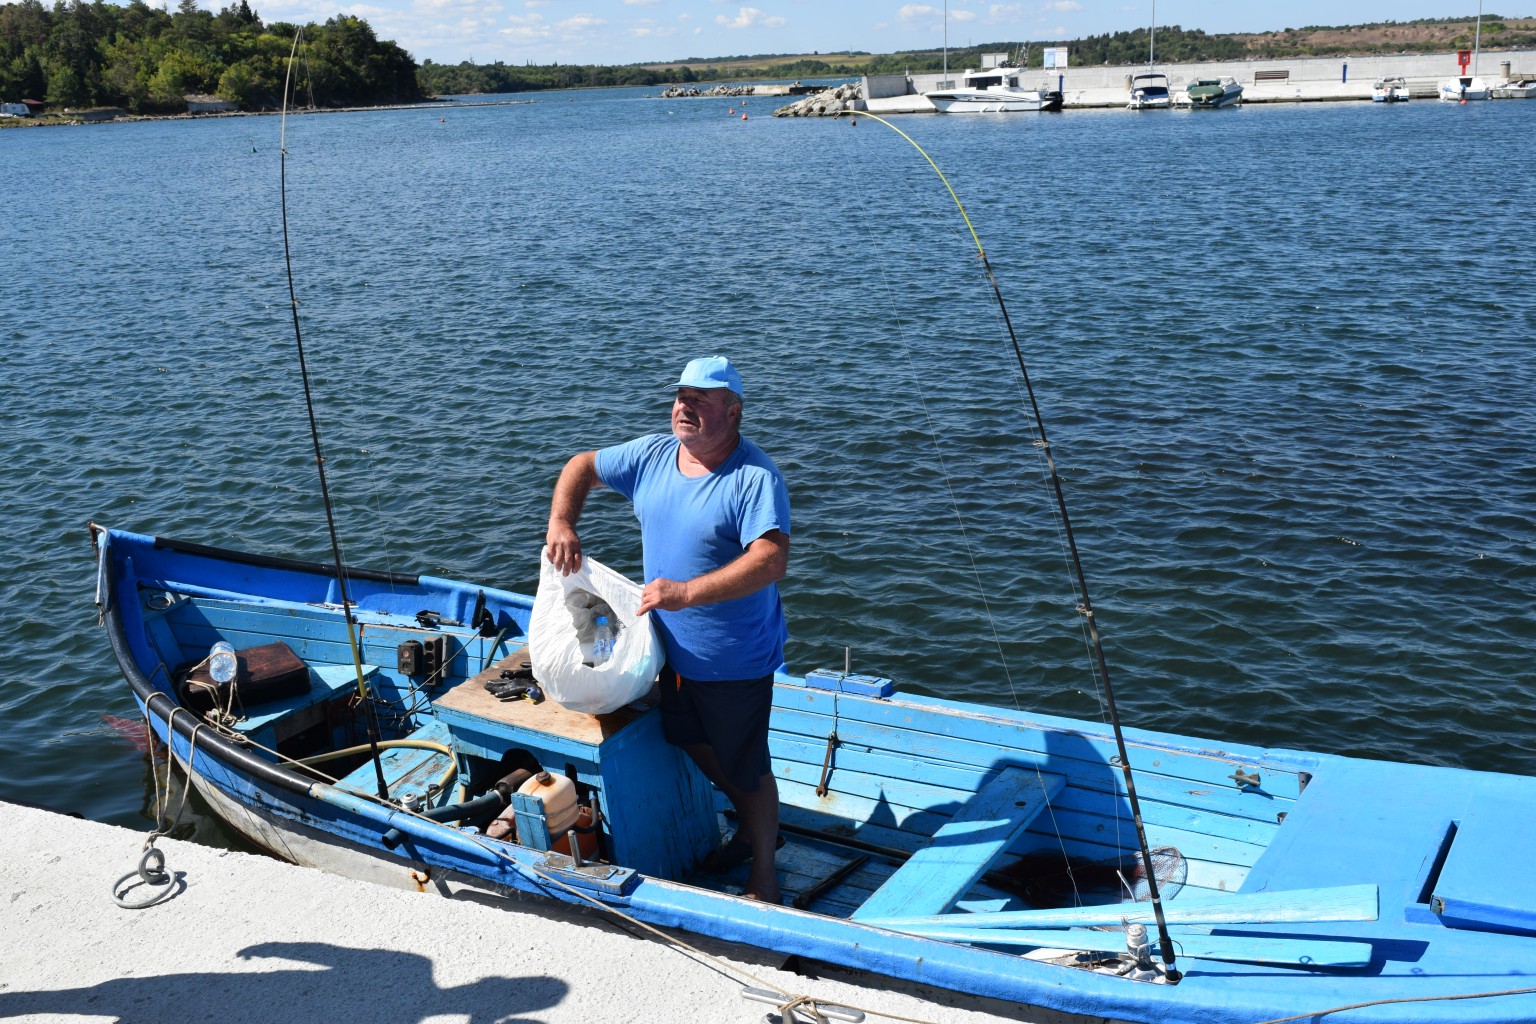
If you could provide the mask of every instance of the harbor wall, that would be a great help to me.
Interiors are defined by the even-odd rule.
[[[1372,84],[1381,77],[1395,75],[1408,80],[1413,97],[1435,97],[1438,81],[1459,73],[1456,51],[1448,53],[1334,56],[1156,65],[1155,69],[1169,76],[1170,89],[1179,94],[1195,79],[1231,76],[1244,86],[1243,102],[1256,103],[1370,99]],[[1068,68],[1063,72],[1029,68],[1022,80],[1028,87],[1043,84],[1063,90],[1066,107],[1123,106],[1128,96],[1130,76],[1148,71],[1146,64]],[[864,94],[870,110],[891,112],[933,110],[920,94],[944,87],[946,81],[956,85],[964,68],[954,67],[946,76],[938,73],[864,78]],[[1487,51],[1478,55],[1474,70],[1493,86],[1507,77],[1536,79],[1536,50]]]

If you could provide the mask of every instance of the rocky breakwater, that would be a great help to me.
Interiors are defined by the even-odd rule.
[[[738,97],[755,95],[756,86],[752,85],[730,85],[720,84],[702,90],[695,86],[670,86],[660,94],[662,98],[717,97]]]
[[[858,108],[854,105],[862,98],[862,87],[860,83],[848,83],[805,98],[773,111],[774,117],[831,116],[835,116]]]

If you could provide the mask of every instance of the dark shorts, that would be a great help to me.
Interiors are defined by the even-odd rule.
[[[773,692],[773,674],[756,679],[717,681],[698,681],[680,678],[669,667],[664,669],[659,680],[663,733],[668,743],[682,747],[705,745],[713,750],[726,780],[745,792],[756,792],[761,776],[771,772],[768,738]]]

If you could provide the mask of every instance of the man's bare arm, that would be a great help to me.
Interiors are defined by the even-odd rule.
[[[546,544],[550,561],[565,575],[579,569],[582,563],[581,544],[575,527],[580,518],[586,499],[593,489],[602,485],[595,468],[595,451],[587,451],[572,457],[563,469],[554,489],[546,538]]]
[[[645,585],[637,615],[656,609],[672,611],[744,597],[784,578],[787,572],[790,537],[781,531],[772,530],[752,542],[741,555],[726,565],[688,581],[676,581],[659,578]]]

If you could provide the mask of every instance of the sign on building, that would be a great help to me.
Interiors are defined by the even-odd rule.
[[[1065,70],[1068,65],[1068,47],[1047,47],[1043,49],[1043,68]]]

